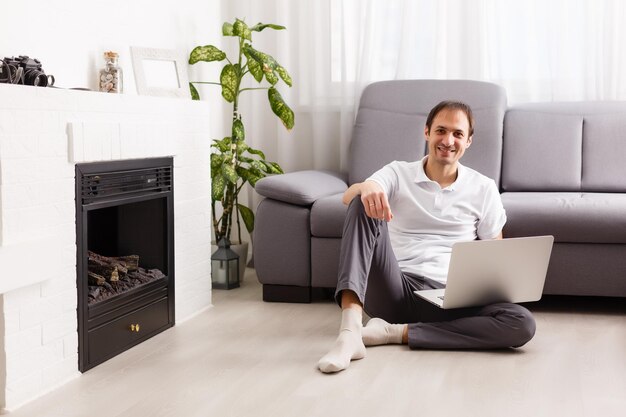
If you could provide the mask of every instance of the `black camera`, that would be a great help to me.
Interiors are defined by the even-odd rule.
[[[9,58],[5,57],[0,63],[0,83],[20,84],[45,87],[54,85],[54,76],[45,74],[42,68],[42,65],[39,60],[30,58],[27,56],[20,56],[16,58],[14,57]]]

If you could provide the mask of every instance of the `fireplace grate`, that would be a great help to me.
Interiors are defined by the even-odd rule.
[[[172,189],[172,166],[119,171],[84,174],[81,180],[81,198],[84,205],[117,198],[127,198],[144,195],[148,193],[170,192]]]

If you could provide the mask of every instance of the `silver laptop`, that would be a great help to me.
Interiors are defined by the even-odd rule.
[[[498,240],[478,240],[453,244],[446,285],[445,289],[415,291],[415,294],[444,309],[449,309],[487,305],[498,302],[508,302],[515,303],[536,301],[541,298],[554,238],[553,236],[537,236],[535,237],[514,238]]]

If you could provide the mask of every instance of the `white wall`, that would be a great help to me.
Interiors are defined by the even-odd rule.
[[[0,27],[0,57],[26,55],[39,59],[42,63],[44,71],[55,76],[56,86],[66,88],[79,87],[97,90],[97,71],[105,64],[102,55],[104,51],[113,50],[120,54],[120,61],[124,74],[124,94],[137,95],[135,85],[129,47],[137,46],[180,50],[186,56],[196,45],[221,44],[222,0],[181,0],[174,2],[147,0],[109,0],[105,1],[83,0],[38,0],[22,1],[0,0],[2,23]],[[190,80],[214,78],[219,74],[219,66],[202,65],[189,68]],[[215,126],[212,137],[221,135],[223,118],[219,94],[212,95],[215,109],[211,126]]]
[[[107,50],[114,50],[120,53],[120,59],[126,76],[128,94],[136,94],[129,53],[129,45],[183,50],[188,52],[199,42],[213,41],[219,38],[221,5],[219,0],[183,0],[176,2],[161,2],[146,0],[112,0],[104,1],[82,0],[44,0],[16,1],[2,0],[2,25],[0,29],[0,52],[1,56],[27,55],[40,59],[46,72],[55,75],[58,86],[96,88],[96,71],[103,63],[102,53]]]

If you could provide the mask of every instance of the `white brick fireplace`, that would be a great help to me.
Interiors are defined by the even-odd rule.
[[[10,410],[79,375],[78,360],[76,265],[76,245],[74,164],[82,162],[174,156],[174,194],[176,319],[179,323],[211,305],[210,258],[210,210],[209,111],[206,103],[185,100],[131,96],[0,84],[0,312],[0,373],[0,404]]]

